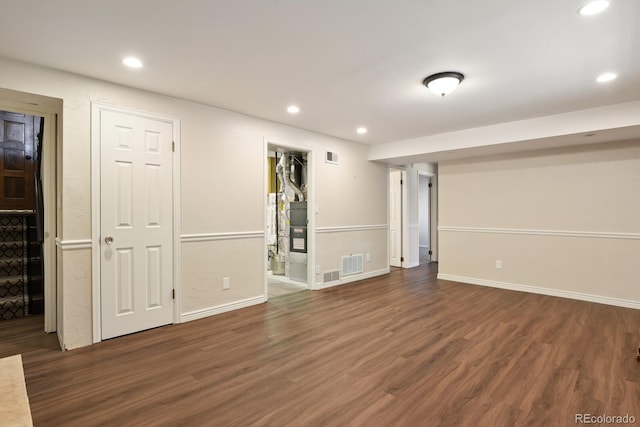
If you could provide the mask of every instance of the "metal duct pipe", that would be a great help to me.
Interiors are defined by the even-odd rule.
[[[283,193],[286,194],[287,190],[291,191],[297,196],[299,201],[305,201],[304,196],[301,190],[291,181],[290,176],[290,169],[293,168],[293,164],[291,164],[291,168],[286,166],[288,166],[288,154],[283,154],[281,158],[276,167],[276,172],[281,183],[283,189]]]

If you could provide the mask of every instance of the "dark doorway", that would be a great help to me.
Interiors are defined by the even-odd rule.
[[[35,161],[34,148],[37,144],[36,140],[40,125],[40,117],[3,111],[0,114],[0,210],[19,210],[34,211],[34,178],[33,174]]]
[[[44,292],[42,244],[44,236],[43,227],[44,210],[43,206],[40,175],[40,162],[44,119],[36,116],[5,111],[0,111],[0,321],[44,313]]]

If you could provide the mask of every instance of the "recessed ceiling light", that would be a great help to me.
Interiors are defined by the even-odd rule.
[[[131,68],[140,68],[144,65],[143,64],[139,58],[133,57],[130,56],[123,59],[123,64]]]
[[[585,16],[589,16],[594,15],[600,13],[609,7],[611,1],[607,0],[594,0],[584,5],[578,9],[578,14]]]
[[[358,127],[356,130],[357,133],[361,135],[366,134],[367,132],[367,128],[363,127]]]
[[[617,74],[611,72],[607,72],[597,77],[597,82],[602,83],[609,82],[614,80],[617,78]]]
[[[291,105],[287,107],[287,112],[291,114],[296,114],[300,112],[300,108],[298,106],[294,105]]]

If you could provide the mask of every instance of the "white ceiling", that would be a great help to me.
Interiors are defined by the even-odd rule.
[[[640,0],[615,0],[603,14],[584,18],[575,13],[584,0],[478,0],[209,0],[153,1],[22,0],[2,2],[0,17],[0,55],[211,105],[366,144],[381,144],[630,101],[640,100]],[[464,72],[466,79],[457,90],[443,99],[433,95],[420,84],[428,74],[448,70]],[[141,70],[129,70],[120,61],[130,53],[139,56],[146,64]],[[596,76],[606,71],[618,72],[618,79],[608,84],[595,83]],[[303,110],[296,116],[288,115],[285,108],[294,102]],[[361,136],[354,133],[357,126],[366,126],[370,133]]]

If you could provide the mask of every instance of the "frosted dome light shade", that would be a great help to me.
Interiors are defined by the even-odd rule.
[[[463,81],[464,77],[461,73],[455,72],[442,72],[430,76],[424,79],[423,84],[433,93],[440,96],[444,96],[452,92]]]
[[[434,93],[443,96],[453,91],[460,84],[459,80],[453,77],[443,77],[433,81],[426,86]]]

